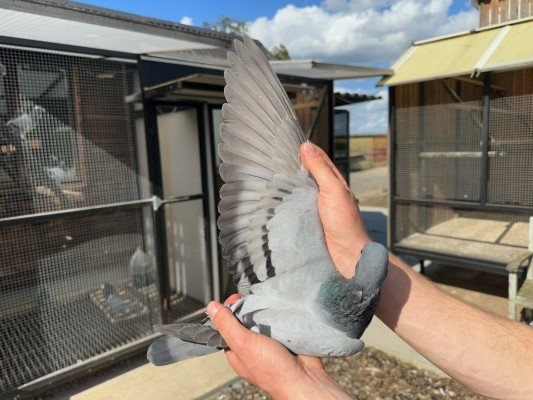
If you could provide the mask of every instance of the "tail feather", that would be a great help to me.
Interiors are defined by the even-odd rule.
[[[177,324],[173,324],[153,327],[155,330],[168,336],[176,337],[185,341],[219,348],[228,347],[219,332],[214,329],[210,324],[203,324],[179,323]]]
[[[157,366],[164,366],[188,359],[213,353],[218,351],[218,349],[214,347],[210,347],[205,345],[192,343],[184,341],[175,337],[167,336],[159,339],[150,346],[147,352],[147,359],[153,364]]]

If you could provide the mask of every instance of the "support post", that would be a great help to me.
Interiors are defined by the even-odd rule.
[[[484,73],[483,78],[482,112],[482,121],[481,146],[480,178],[480,203],[484,206],[487,202],[488,176],[488,161],[489,139],[489,124],[490,102],[490,73]]]

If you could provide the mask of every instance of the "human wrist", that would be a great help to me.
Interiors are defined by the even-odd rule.
[[[274,390],[268,392],[271,397],[275,400],[305,400],[319,398],[325,400],[335,400],[352,399],[341,386],[336,383],[324,370],[323,373],[313,373],[302,377],[290,385],[280,385]]]

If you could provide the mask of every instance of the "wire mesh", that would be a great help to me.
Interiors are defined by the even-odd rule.
[[[396,131],[394,177],[395,195],[399,200],[393,202],[392,241],[394,246],[431,254],[452,255],[473,261],[484,260],[492,264],[505,265],[528,246],[528,214],[514,211],[490,211],[488,206],[484,209],[481,188],[487,184],[487,203],[524,206],[533,206],[533,69],[500,73],[493,73],[490,77],[489,134],[488,153],[483,155],[481,143],[483,127],[482,92],[483,82],[467,77],[427,82],[396,88]],[[422,205],[413,201],[444,200],[450,205]],[[487,178],[481,176],[481,163],[486,155],[488,162]],[[471,210],[464,202],[473,202]],[[460,200],[463,206],[453,203]]]
[[[0,176],[0,218],[140,199],[141,186],[147,186],[146,180],[141,181],[136,153],[137,141],[134,126],[134,107],[124,99],[134,91],[135,65],[4,48],[0,48]]]
[[[449,103],[400,108],[397,112],[396,143],[396,194],[402,198],[444,199],[470,201],[479,201],[480,191],[479,181],[481,153],[481,105],[479,100],[460,103]]]
[[[86,216],[70,217],[0,228],[0,242],[8,241],[10,245],[0,247],[1,265],[10,265],[9,269],[3,268],[0,309],[0,390],[7,390],[150,334],[153,325],[161,322],[157,278],[153,244],[145,232],[149,227],[140,209]]]
[[[495,156],[489,158],[488,199],[490,203],[533,206],[533,83],[533,69],[496,74],[493,77],[494,83],[498,90],[494,90],[491,97],[489,129],[490,135],[490,149]]]
[[[48,218],[39,222],[0,224],[0,393],[151,334],[153,325],[161,323],[159,286],[157,280],[151,208],[135,209]],[[142,108],[127,99],[135,90],[136,66],[130,64],[11,48],[0,47],[0,222],[6,218],[143,199],[151,196],[146,167]]]

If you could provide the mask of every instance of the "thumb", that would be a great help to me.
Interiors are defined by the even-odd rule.
[[[311,173],[317,182],[321,191],[329,188],[337,184],[338,178],[327,162],[322,153],[315,145],[309,142],[304,142],[300,148],[300,153],[303,164]]]
[[[246,345],[249,335],[254,335],[254,333],[246,328],[238,321],[230,310],[219,303],[215,302],[210,302],[207,307],[207,312],[216,328],[228,345],[233,350],[238,349]]]

